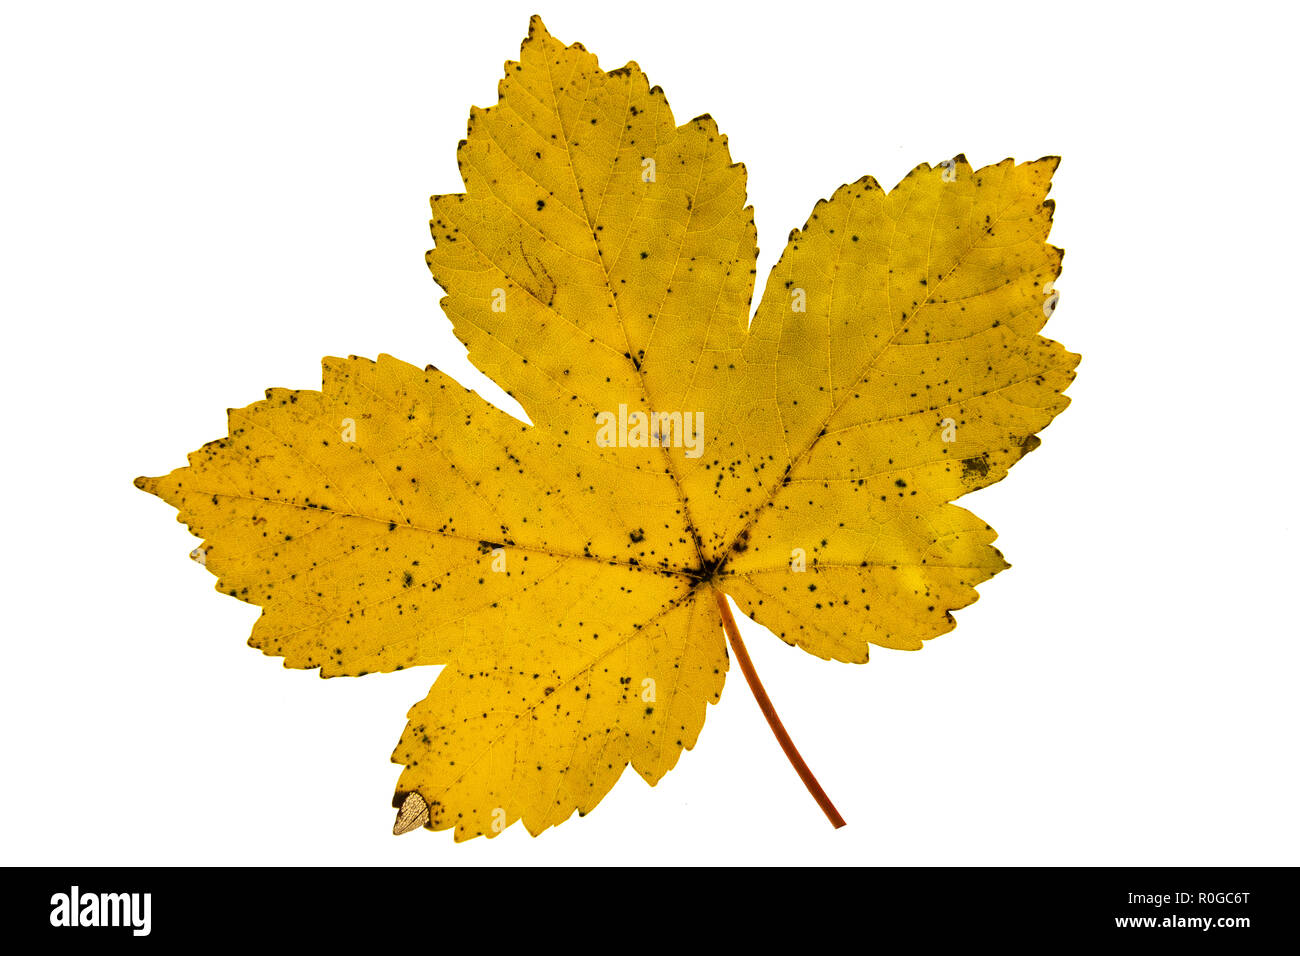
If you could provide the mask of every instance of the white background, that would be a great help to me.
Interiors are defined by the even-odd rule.
[[[3,450],[3,862],[58,864],[406,863],[1298,864],[1295,440],[1297,198],[1292,18],[1282,5],[903,3],[534,3],[6,5],[0,30],[2,88]],[[965,152],[975,165],[1061,153],[1053,242],[1067,249],[1059,307],[1046,332],[1084,356],[1069,408],[1008,480],[962,501],[994,526],[1013,569],[987,584],[956,630],[917,653],[878,651],[866,667],[820,662],[742,621],[754,661],[795,740],[850,824],[833,832],[786,763],[736,669],[693,751],[653,790],[629,772],[595,812],[532,839],[522,828],[457,846],[447,833],[391,837],[392,747],[433,670],[323,681],[244,646],[258,609],[218,595],[172,510],[130,483],[183,464],[185,452],[225,433],[224,409],[260,399],[265,386],[318,387],[320,356],[389,352],[416,364],[432,362],[510,410],[518,409],[464,360],[425,267],[429,193],[458,191],[455,153],[471,104],[489,105],[534,11],[562,41],[581,40],[610,69],[633,59],[665,90],[679,122],[710,111],[747,167],[760,238],[760,280],[817,198],[868,172],[888,187],[915,165]]]

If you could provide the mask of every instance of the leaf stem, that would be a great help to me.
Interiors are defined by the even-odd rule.
[[[715,588],[713,593],[722,618],[723,626],[738,663],[760,708],[772,731],[787,757],[808,790],[835,828],[844,827],[846,823],[829,798],[798,751],[781,721],[758,676],[741,637],[737,623],[729,607],[726,596]]]

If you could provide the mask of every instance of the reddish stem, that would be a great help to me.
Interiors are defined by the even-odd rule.
[[[808,790],[835,828],[844,827],[846,823],[829,798],[798,751],[781,721],[758,676],[741,637],[737,624],[724,594],[714,588],[713,593],[722,618],[723,626],[740,668],[764,716],[790,762]]]

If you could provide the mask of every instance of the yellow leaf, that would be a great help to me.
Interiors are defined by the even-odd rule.
[[[694,744],[729,667],[726,639],[808,787],[820,795],[762,692],[721,593],[782,639],[823,658],[865,662],[870,644],[909,649],[955,625],[950,612],[976,600],[976,586],[1005,567],[989,526],[952,501],[1002,478],[1061,409],[1078,357],[1038,334],[1053,308],[1062,252],[1048,244],[1052,159],[971,169],[963,157],[915,170],[888,194],[868,177],[838,189],[790,239],[749,328],[756,245],[744,174],[708,116],[677,125],[663,96],[634,64],[606,73],[582,46],[559,44],[534,17],[518,63],[508,63],[498,104],[473,113],[459,156],[465,193],[433,197],[431,272],[447,294],[442,304],[474,362],[519,400],[535,424],[523,425],[437,371],[392,359],[325,359],[321,391],[268,390],[266,400],[230,413],[229,435],[192,453],[187,467],[136,484],[170,503],[204,544],[196,550],[223,592],[263,608],[249,643],[292,667],[318,668],[325,678],[446,664],[427,698],[415,706],[392,759],[402,764],[394,831],[455,828],[456,839],[496,834],[520,818],[534,835],[598,803],[629,764],[652,785]]]

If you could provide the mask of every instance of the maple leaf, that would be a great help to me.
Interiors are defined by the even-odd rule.
[[[976,586],[1006,567],[989,526],[952,501],[1001,479],[1061,409],[1078,357],[1038,334],[1055,304],[1062,252],[1046,242],[1054,204],[1045,198],[1057,159],[973,169],[963,158],[917,168],[888,193],[869,177],[837,189],[789,239],[750,325],[757,244],[743,171],[708,115],[677,126],[662,92],[633,64],[606,73],[580,44],[562,45],[534,17],[518,62],[507,63],[496,106],[473,110],[458,156],[465,192],[433,197],[431,274],[447,294],[441,303],[474,362],[519,401],[535,424],[520,423],[432,367],[420,369],[390,357],[325,359],[321,391],[268,390],[265,400],[230,413],[229,435],[190,454],[188,466],[136,485],[166,500],[204,544],[196,551],[225,593],[263,608],[248,643],[327,678],[445,664],[428,697],[414,706],[392,760],[401,764],[395,831],[454,828],[456,839],[495,834],[520,818],[533,835],[597,804],[629,764],[654,785],[698,739],[708,703],[719,701],[731,648],[788,755],[832,821],[843,823],[786,736],[756,676],[723,594],[783,640],[822,658],[865,663],[870,644],[909,650],[955,626],[951,612],[977,600]]]

